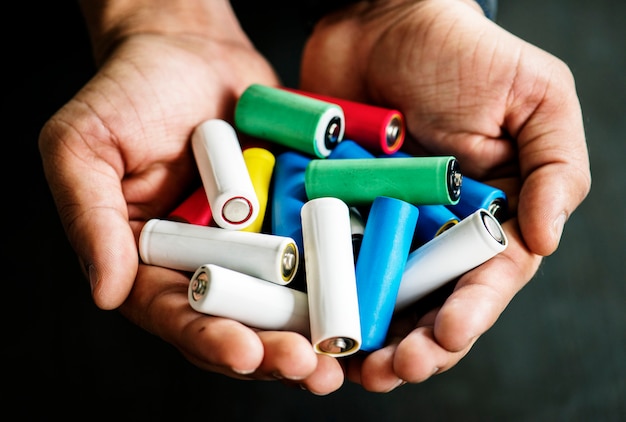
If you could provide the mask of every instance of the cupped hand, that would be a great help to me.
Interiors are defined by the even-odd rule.
[[[165,216],[200,183],[189,141],[192,131],[203,120],[219,118],[231,121],[236,99],[250,83],[279,85],[274,69],[259,54],[239,28],[233,34],[210,38],[188,34],[135,33],[118,41],[102,63],[96,75],[61,109],[48,121],[41,132],[39,144],[46,176],[67,235],[91,283],[93,300],[101,309],[118,309],[132,322],[171,343],[198,367],[235,377],[253,379],[280,379],[301,385],[318,394],[325,394],[338,388],[343,383],[343,370],[335,359],[316,356],[308,340],[296,333],[256,331],[234,321],[200,314],[192,310],[187,301],[187,286],[191,275],[139,263],[137,239],[146,220]]]
[[[420,382],[453,366],[466,355],[477,339],[492,326],[514,296],[535,274],[543,256],[553,253],[557,248],[565,222],[587,195],[590,188],[590,171],[581,111],[572,74],[561,60],[511,34],[486,18],[475,3],[469,0],[390,0],[358,3],[325,18],[317,24],[304,50],[301,69],[301,89],[398,109],[406,116],[408,136],[403,149],[416,154],[456,156],[465,175],[503,188],[509,197],[511,218],[503,225],[510,243],[504,252],[461,277],[451,295],[438,307],[423,315],[394,318],[389,345],[382,349],[348,361],[348,377],[371,391],[387,391],[405,382]]]

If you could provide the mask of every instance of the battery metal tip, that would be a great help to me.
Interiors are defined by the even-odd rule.
[[[326,148],[330,150],[334,148],[338,144],[340,140],[339,138],[341,133],[341,125],[342,123],[340,117],[333,117],[329,123],[326,130],[325,139],[325,144]]]
[[[208,274],[205,272],[200,272],[191,282],[192,298],[196,301],[200,300],[205,294],[207,290],[209,278]]]
[[[289,244],[285,249],[282,258],[281,265],[282,275],[285,280],[290,280],[293,276],[297,268],[298,263],[298,259],[297,250],[294,244]]]
[[[240,224],[245,222],[249,219],[252,214],[252,206],[248,200],[242,197],[235,197],[228,200],[224,205],[222,209],[222,217],[227,221],[232,224]]]
[[[493,215],[487,211],[483,209],[482,216],[482,220],[485,227],[489,233],[495,240],[501,244],[505,244],[506,240],[505,236],[500,225]]]
[[[339,354],[351,350],[355,345],[354,340],[342,337],[333,337],[326,340],[319,344],[319,349],[326,353]]]
[[[453,201],[457,201],[460,197],[462,182],[462,175],[460,171],[459,162],[455,159],[450,159],[448,166],[448,192],[450,197]]]
[[[390,148],[395,147],[397,143],[401,138],[403,134],[403,129],[402,120],[398,116],[394,116],[389,122],[386,128],[386,145]]]

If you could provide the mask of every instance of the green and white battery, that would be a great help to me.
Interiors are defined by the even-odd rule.
[[[236,128],[245,134],[280,144],[286,147],[320,158],[326,158],[334,148],[343,138],[345,127],[345,118],[342,108],[338,105],[299,94],[275,87],[258,84],[252,84],[241,95],[236,105],[234,119]]]
[[[452,205],[458,203],[461,193],[462,175],[455,156],[429,156],[425,157],[332,159],[313,159],[307,166],[305,173],[305,188],[308,199],[324,197],[337,197],[350,206],[369,205],[379,196],[386,196],[402,200],[415,205]]]

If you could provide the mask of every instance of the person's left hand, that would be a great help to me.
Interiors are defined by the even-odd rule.
[[[510,243],[505,251],[461,277],[450,297],[430,311],[416,308],[395,316],[389,333],[390,343],[384,349],[346,359],[348,377],[368,390],[380,392],[388,391],[405,382],[421,382],[452,367],[466,355],[478,338],[492,326],[514,296],[535,274],[543,257],[557,249],[564,223],[589,192],[590,173],[580,106],[571,73],[562,61],[512,35],[486,18],[476,3],[470,0],[383,0],[371,2],[359,2],[319,21],[305,47],[301,69],[301,90],[398,109],[405,115],[408,132],[404,148],[415,154],[457,156],[463,174],[502,188],[508,195],[511,218],[502,225]]]

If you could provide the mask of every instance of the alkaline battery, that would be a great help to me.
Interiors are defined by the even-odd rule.
[[[142,261],[147,264],[185,271],[192,272],[203,264],[214,264],[282,285],[288,284],[295,276],[299,262],[299,254],[296,245],[292,238],[261,233],[227,230],[218,227],[202,226],[166,220],[152,219],[146,223],[141,232],[139,240],[139,250]]]
[[[480,209],[409,254],[398,293],[395,307],[396,311],[400,310],[490,259],[505,249],[507,245],[507,238],[501,226],[495,217],[486,210]]]
[[[361,158],[337,160],[321,159],[313,159],[307,167],[305,174],[305,187],[308,198],[335,197],[352,206],[371,204],[377,196],[386,196],[403,200],[414,205],[450,205],[458,202],[460,195],[462,176],[456,159],[452,156],[428,157],[380,158]]]
[[[287,90],[331,103],[336,104],[342,108],[345,118],[345,129],[344,138],[353,140],[369,151],[376,153],[391,154],[400,149],[404,141],[406,129],[404,116],[400,111],[392,109],[315,93],[293,89]]]
[[[254,188],[259,205],[259,211],[255,220],[248,226],[243,229],[243,231],[260,232],[262,231],[267,206],[272,175],[275,164],[275,157],[269,150],[258,147],[252,147],[243,149],[243,157],[251,180]]]
[[[241,148],[235,130],[228,122],[218,119],[210,119],[197,126],[192,136],[192,146],[197,165],[212,213],[213,218],[217,225],[225,229],[240,230],[250,225],[256,218],[259,212],[258,200],[244,160]]]
[[[366,224],[360,251],[356,265],[356,278],[362,339],[361,350],[372,351],[383,347],[394,310],[395,303],[419,214],[418,208],[401,200],[385,197],[377,197],[371,207]]]
[[[414,235],[414,244],[418,244],[421,245],[431,240],[459,222],[459,218],[447,207],[443,205],[419,205],[419,218]]]
[[[337,105],[278,88],[257,84],[252,84],[242,93],[235,107],[235,126],[243,133],[280,144],[287,147],[321,158],[327,157],[332,149],[343,139],[345,128],[345,120],[343,110]]]
[[[353,354],[359,350],[361,342],[360,324],[355,269],[352,246],[349,207],[338,198],[317,198],[306,202],[302,208],[302,223],[307,292],[308,293],[311,340],[316,352],[338,357]]]
[[[238,321],[248,326],[266,330],[278,330],[298,332],[308,337],[309,333],[308,299],[307,294],[284,286],[280,286],[258,278],[212,264],[207,264],[198,268],[192,276],[188,289],[188,301],[193,309],[204,314],[228,318]]]
[[[463,193],[457,204],[449,206],[450,210],[462,220],[479,209],[485,209],[495,216],[501,223],[505,221],[508,215],[508,200],[506,194],[501,190],[487,184],[465,176],[463,183]]]
[[[182,222],[199,225],[206,226],[210,224],[212,220],[212,215],[204,187],[200,186],[173,210],[169,213],[168,218],[172,220]]]

